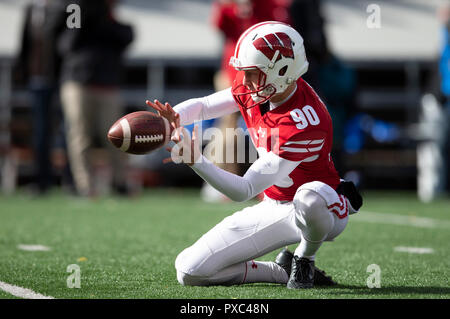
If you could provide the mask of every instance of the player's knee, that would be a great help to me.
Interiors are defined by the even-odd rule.
[[[205,286],[206,284],[204,278],[190,275],[178,270],[177,271],[177,279],[180,284],[184,286]]]
[[[184,286],[187,286],[189,281],[188,279],[189,275],[180,271],[177,270],[177,279],[180,284]]]
[[[187,248],[178,255],[175,261],[175,267],[178,274],[185,274],[183,275],[179,275],[183,278],[187,278],[186,276],[193,277],[193,278],[208,277],[210,274],[206,268],[204,267],[201,259],[197,258],[195,254],[188,248]],[[189,277],[186,282],[192,282]],[[189,285],[191,284],[186,284]]]
[[[324,199],[317,193],[308,189],[303,189],[305,188],[300,187],[297,191],[294,197],[293,202],[297,215],[302,217],[304,219],[313,219],[322,212],[326,211],[326,203]]]
[[[296,221],[297,225],[302,231],[303,236],[310,241],[322,241],[333,228],[334,224],[334,220],[327,207],[327,204],[324,198],[317,192],[308,188],[308,184],[306,187],[299,187],[293,200],[296,214]]]
[[[177,279],[180,284],[184,286],[206,286],[211,285],[210,277],[204,276],[197,276],[190,274],[185,273],[177,270]]]

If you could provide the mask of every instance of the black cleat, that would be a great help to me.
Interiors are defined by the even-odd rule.
[[[289,277],[291,273],[292,261],[294,254],[285,248],[276,256],[275,262],[284,269]],[[329,276],[322,270],[314,266],[314,285],[321,286],[333,286],[338,284],[334,281],[333,281],[331,276]]]
[[[291,274],[287,283],[287,288],[292,289],[304,289],[313,288],[314,284],[314,261],[308,259],[303,257],[294,256],[292,260]]]
[[[275,263],[282,267],[286,272],[289,278],[291,271],[292,259],[294,255],[292,252],[291,252],[286,248],[285,248],[276,256],[275,261]]]

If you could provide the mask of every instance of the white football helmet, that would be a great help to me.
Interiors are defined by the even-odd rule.
[[[245,31],[238,40],[235,50],[235,54],[230,58],[230,65],[239,71],[243,71],[253,69],[259,69],[261,74],[257,89],[252,91],[245,87],[243,83],[237,83],[233,86],[232,93],[244,108],[248,108],[253,107],[268,100],[275,94],[284,92],[289,85],[294,82],[308,70],[308,62],[306,58],[303,39],[297,31],[290,26],[284,23],[275,21],[267,21],[256,24]],[[248,106],[249,94],[254,103]]]

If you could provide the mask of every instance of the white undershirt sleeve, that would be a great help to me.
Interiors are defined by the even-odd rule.
[[[191,124],[197,121],[207,120],[219,117],[239,111],[239,109],[231,93],[231,87],[204,97],[190,99],[178,104],[174,108],[175,111],[180,114],[180,123],[182,126]]]
[[[195,172],[213,187],[231,199],[240,202],[248,200],[254,197],[269,187],[286,178],[301,162],[295,162],[281,158],[272,152],[268,152],[254,162],[243,177],[233,174],[221,169],[202,156],[201,160],[196,162],[192,167]]]

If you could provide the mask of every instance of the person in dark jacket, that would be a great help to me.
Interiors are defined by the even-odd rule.
[[[18,82],[26,85],[30,93],[32,112],[34,167],[34,173],[37,185],[36,190],[39,194],[45,193],[52,184],[53,177],[50,157],[52,138],[52,122],[56,113],[53,107],[54,96],[57,92],[59,71],[61,61],[56,48],[57,38],[65,28],[65,9],[63,2],[55,0],[33,0],[26,8],[19,53],[15,65],[15,77]]]
[[[318,0],[293,0],[290,7],[290,12],[293,23],[293,27],[302,34],[309,64],[308,71],[303,78],[314,88],[324,101],[333,119],[333,128],[334,134],[332,154],[335,162],[335,166],[342,175],[346,169],[343,153],[344,130],[346,122],[356,110],[355,105],[355,95],[357,88],[357,74],[353,68],[334,55],[329,46],[325,31],[325,20],[321,11],[322,5],[322,1]]]
[[[321,64],[326,62],[330,56],[330,53],[324,29],[324,19],[321,12],[321,1],[313,0],[293,0],[290,7],[290,13],[293,23],[293,27],[302,34],[302,35],[309,64],[309,71],[304,77],[307,82],[318,91],[318,94],[321,95],[320,82],[318,74],[319,70]]]
[[[109,128],[122,114],[122,108],[119,92],[123,63],[122,59],[125,49],[133,41],[133,31],[131,26],[120,23],[114,17],[114,6],[116,1],[108,0],[91,1],[87,0],[71,1],[80,6],[81,18],[81,28],[66,29],[59,42],[59,49],[63,58],[61,75],[62,79],[61,94],[63,109],[67,126],[67,141],[70,163],[77,191],[82,196],[92,196],[96,194],[90,160],[89,152],[96,137],[109,151],[108,157],[111,161],[113,177],[111,186],[116,190],[124,188],[124,154],[113,148],[106,139],[106,134]]]

